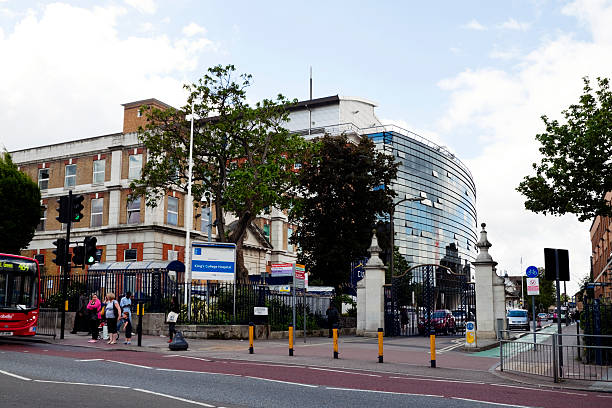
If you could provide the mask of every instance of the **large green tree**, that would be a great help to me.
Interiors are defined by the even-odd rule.
[[[584,78],[584,92],[578,103],[563,111],[565,120],[563,124],[542,115],[546,132],[535,136],[541,144],[540,151],[542,159],[540,164],[532,164],[537,175],[524,177],[517,190],[526,197],[525,208],[537,213],[560,215],[571,213],[577,215],[581,222],[599,216],[612,216],[612,206],[605,199],[606,193],[612,190],[612,93],[609,88],[609,79],[597,78],[598,90],[592,89],[588,78]]]
[[[334,137],[325,136],[318,142],[317,147],[303,164],[300,172],[301,198],[297,199],[290,215],[291,219],[298,224],[298,229],[290,238],[299,247],[298,257],[315,279],[338,288],[349,281],[351,261],[367,255],[377,217],[381,217],[388,213],[393,203],[395,192],[388,187],[396,176],[397,166],[392,157],[375,151],[373,142],[364,136],[357,144],[350,143],[345,136]]]
[[[5,152],[0,157],[0,212],[2,216],[0,220],[0,252],[15,254],[19,254],[21,250],[26,248],[34,236],[36,227],[40,221],[41,213],[41,195],[37,184],[26,175],[18,170],[17,166],[13,163],[9,153]]]
[[[148,206],[156,206],[168,189],[176,189],[188,192],[190,121],[186,117],[194,112],[193,149],[193,180],[192,193],[197,207],[205,191],[213,192],[216,227],[220,241],[236,243],[238,280],[247,280],[247,271],[244,265],[243,244],[247,229],[256,216],[267,207],[274,206],[285,209],[289,205],[292,190],[297,184],[297,173],[293,171],[295,163],[300,163],[307,144],[300,136],[290,133],[284,126],[289,120],[288,108],[293,102],[279,94],[275,100],[265,99],[252,106],[247,101],[246,90],[251,83],[251,76],[246,74],[237,75],[233,65],[211,67],[198,82],[185,86],[189,93],[186,105],[180,109],[152,109],[147,115],[148,125],[139,131],[139,136],[148,153],[148,160],[144,166],[141,179],[133,182],[134,195],[145,195]],[[230,230],[225,219],[229,212],[238,218]]]

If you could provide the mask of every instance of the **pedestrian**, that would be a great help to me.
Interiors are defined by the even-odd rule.
[[[170,304],[168,316],[166,320],[168,324],[168,336],[169,338],[168,343],[171,343],[176,332],[175,328],[176,322],[177,317],[179,312],[178,303],[175,297],[173,297]]]
[[[115,296],[113,292],[107,292],[106,296],[105,309],[105,316],[107,321],[107,325],[110,338],[107,344],[116,344],[117,336],[117,321],[121,313],[119,303],[115,300]]]
[[[400,311],[401,330],[401,334],[403,335],[407,335],[408,317],[408,311],[406,307],[402,307]]]
[[[338,311],[331,301],[330,304],[326,312],[329,329],[329,338],[333,338],[333,331],[334,325],[336,325],[337,324],[339,319],[339,315]]]
[[[124,344],[129,345],[131,344],[131,338],[132,328],[131,319],[128,312],[127,311],[123,312],[123,313],[121,321],[122,321],[122,329],[124,330],[126,339],[124,343]]]
[[[131,322],[131,306],[132,302],[131,299],[131,295],[132,295],[130,291],[126,292],[126,293],[124,297],[122,297],[119,303],[122,314],[120,319],[117,324],[117,328],[118,336],[119,336],[120,329],[124,326],[125,322],[124,323],[123,313],[127,311],[129,316],[130,324]],[[127,338],[127,333],[126,336]]]
[[[84,331],[89,330],[89,322],[87,316],[88,312],[87,310],[88,300],[89,300],[85,294],[81,294],[79,297],[79,301],[77,311],[75,314],[73,329],[70,333],[73,334],[77,334],[78,331]]]
[[[98,338],[99,315],[101,308],[101,303],[96,294],[95,293],[91,295],[91,301],[88,303],[86,308],[89,314],[89,321],[92,338],[89,342],[93,343],[97,342]]]

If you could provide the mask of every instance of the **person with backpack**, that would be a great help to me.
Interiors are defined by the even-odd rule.
[[[89,319],[90,329],[92,337],[89,341],[91,343],[96,343],[98,339],[98,335],[99,319],[99,315],[101,308],[101,303],[96,294],[95,293],[91,295],[91,299],[88,303],[86,309],[88,313]]]
[[[119,302],[115,301],[115,296],[113,292],[107,292],[106,296],[105,309],[105,316],[107,321],[107,325],[110,338],[107,344],[116,344],[118,336],[117,331],[117,321],[121,313]]]

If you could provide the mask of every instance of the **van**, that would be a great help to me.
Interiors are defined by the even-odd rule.
[[[512,309],[507,312],[508,330],[516,329],[525,330],[529,330],[529,323],[528,314],[527,310],[521,309]]]

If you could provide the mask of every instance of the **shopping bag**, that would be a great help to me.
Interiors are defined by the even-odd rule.
[[[178,318],[178,313],[174,312],[169,312],[167,318],[166,322],[169,323],[176,323]]]
[[[103,326],[102,335],[102,336],[104,340],[108,340],[109,339],[108,326],[106,324]]]

